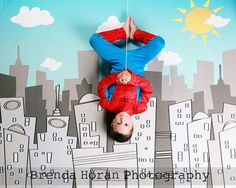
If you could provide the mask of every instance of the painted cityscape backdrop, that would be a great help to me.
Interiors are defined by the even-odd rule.
[[[234,188],[236,184],[236,73],[236,43],[235,39],[236,21],[236,5],[234,0],[223,1],[219,0],[150,0],[146,1],[136,0],[69,0],[47,0],[0,0],[0,188],[29,188],[58,187],[78,188],[107,187],[116,188],[120,187],[147,188],[159,187],[164,188]],[[89,46],[89,37],[95,32],[121,27],[126,18],[127,11],[134,18],[137,25],[143,29],[161,36],[165,39],[166,45],[163,51],[149,63],[144,76],[153,83],[154,91],[146,112],[133,116],[135,127],[131,140],[123,144],[114,142],[107,134],[107,128],[110,124],[112,115],[98,105],[97,86],[99,81],[108,71],[106,64]],[[127,49],[138,47],[130,44]]]

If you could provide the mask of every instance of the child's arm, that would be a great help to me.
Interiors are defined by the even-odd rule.
[[[99,82],[98,87],[98,94],[100,98],[100,102],[99,103],[102,107],[106,108],[109,101],[107,100],[106,95],[106,88],[111,85],[115,83],[116,83],[117,75],[117,73],[111,73],[111,74],[105,77]]]
[[[143,112],[146,110],[147,110],[147,104],[152,96],[152,86],[151,82],[150,82],[142,77],[137,75],[131,75],[133,80],[133,76],[134,76],[134,81],[131,82],[137,86],[140,86],[142,93],[142,97],[140,102],[139,103],[137,102],[133,110],[133,113],[136,114]]]

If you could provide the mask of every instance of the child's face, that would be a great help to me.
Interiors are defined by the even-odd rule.
[[[131,78],[131,74],[126,70],[125,70],[121,72],[117,75],[117,81],[122,83],[123,84],[128,84],[126,83],[130,82]]]
[[[117,114],[115,118],[114,118],[112,122],[112,126],[114,131],[124,135],[130,134],[129,133],[133,127],[133,122],[132,124],[131,116],[126,112],[121,112]]]

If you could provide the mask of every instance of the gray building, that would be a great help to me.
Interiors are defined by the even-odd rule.
[[[42,85],[43,99],[46,100],[46,106],[47,112],[48,114],[52,114],[52,113],[54,106],[54,100],[53,100],[55,95],[54,90],[54,81],[52,80],[47,80],[46,75],[46,73],[41,71],[37,71],[36,74],[36,85]]]
[[[213,62],[203,61],[197,61],[197,74],[194,75],[194,81],[193,86],[194,92],[196,92],[203,91],[204,93],[205,108],[205,112],[209,111],[208,110],[213,108],[212,96],[210,86],[214,84],[214,64]]]
[[[24,97],[25,95],[25,87],[27,86],[28,74],[29,66],[27,65],[23,65],[20,58],[20,48],[21,47],[17,46],[17,59],[15,64],[14,65],[10,65],[10,75],[16,77],[16,96],[19,97]]]
[[[235,64],[236,58],[236,49],[234,49],[227,51],[223,52],[223,72],[224,80],[225,84],[229,84],[231,89],[231,92],[232,96],[236,96],[236,84],[235,86],[236,75],[234,71],[236,68],[236,62]]]
[[[16,95],[16,79],[15,77],[3,74],[0,74],[0,98],[13,97],[17,96]],[[1,119],[0,121],[1,123]]]

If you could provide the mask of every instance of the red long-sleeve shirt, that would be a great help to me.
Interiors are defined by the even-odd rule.
[[[147,104],[152,95],[152,85],[149,81],[138,75],[130,71],[131,75],[131,81],[127,84],[118,83],[117,80],[117,75],[120,73],[112,73],[101,80],[98,85],[98,94],[100,97],[100,102],[99,104],[104,108],[112,112],[117,113],[124,111],[131,115],[136,114],[143,112],[147,109]],[[116,87],[111,99],[112,100],[107,100],[106,95],[106,88],[113,84],[116,84]],[[140,102],[137,101],[137,93],[136,88],[138,85],[141,89],[142,93]]]

